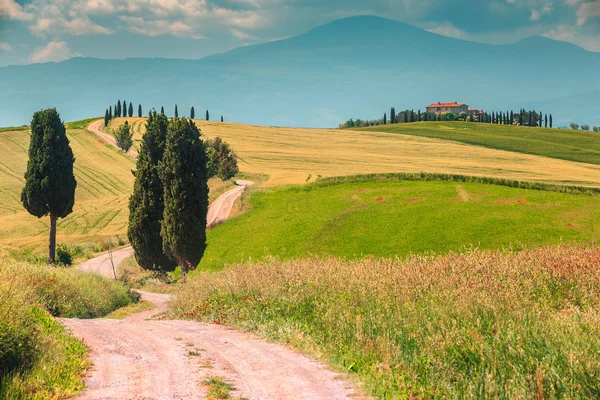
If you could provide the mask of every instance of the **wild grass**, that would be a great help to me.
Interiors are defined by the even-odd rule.
[[[10,261],[4,256],[0,262],[0,338],[0,398],[20,400],[64,398],[73,395],[83,387],[83,374],[88,365],[85,346],[66,332],[52,316],[83,318],[100,317],[137,300],[137,296],[120,284],[74,270]]]
[[[593,164],[600,164],[600,134],[594,132],[544,128],[521,127],[506,125],[484,124],[460,122],[422,122],[418,123],[388,125],[359,129],[363,131],[395,133],[455,141],[472,145],[484,146],[488,148],[505,150]]]
[[[360,378],[366,390],[377,398],[462,398],[466,399],[531,398],[588,399],[600,396],[600,248],[596,247],[559,246],[518,252],[475,250],[438,257],[418,256],[404,260],[372,258],[354,261],[332,258],[244,264],[215,273],[204,272],[179,289],[176,300],[170,305],[173,316],[207,322],[218,322],[258,332],[272,339],[298,348]]]
[[[257,126],[196,120],[197,124],[208,139],[218,136],[230,143],[240,158],[239,167],[242,173],[261,173],[270,176],[264,186],[312,183],[320,176],[325,177],[373,173],[422,172],[484,176],[523,181],[536,181],[564,185],[591,186],[600,187],[600,167],[596,166],[526,154],[517,147],[511,152],[409,134],[355,130],[286,128]],[[111,122],[110,128],[123,124],[125,119],[117,118]],[[573,136],[573,146],[586,147],[584,143],[578,144],[577,137]],[[144,129],[140,129],[136,138],[140,138]],[[142,120],[128,118],[130,124],[135,120]],[[563,131],[552,130],[556,135]],[[438,128],[445,132],[444,127]]]
[[[421,178],[420,176],[392,175],[332,179],[320,183],[250,192],[250,211],[210,230],[207,235],[208,246],[199,268],[206,270],[217,270],[228,264],[235,264],[249,260],[261,261],[273,256],[281,260],[330,255],[355,259],[367,256],[386,257],[405,256],[432,252],[442,254],[472,246],[484,249],[521,248],[535,246],[578,242],[589,243],[600,238],[600,203],[597,197],[578,194],[571,194],[470,182],[469,179],[418,181],[395,180]],[[430,179],[450,178],[431,174]]]
[[[209,377],[203,381],[203,385],[208,388],[207,399],[211,400],[226,399],[231,399],[231,394],[232,386],[228,383],[221,377]]]

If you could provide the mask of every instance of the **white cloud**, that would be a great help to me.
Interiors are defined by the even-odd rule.
[[[49,18],[42,17],[44,18],[38,18],[30,27],[31,33],[37,36],[43,36],[47,35],[60,36],[61,33],[76,36],[102,34],[106,35],[114,33],[112,30],[96,24],[86,17],[79,17],[68,20],[61,17]]]
[[[446,22],[445,24],[437,26],[432,28],[426,29],[430,32],[445,36],[462,39],[468,39],[469,35],[465,32],[457,28],[450,23]]]
[[[12,46],[9,44],[5,42],[0,42],[0,50],[5,51],[12,51]]]
[[[62,41],[51,41],[45,46],[36,48],[29,57],[29,61],[33,63],[54,62],[59,62],[73,57],[82,56],[79,53],[71,51],[68,47],[66,42]]]
[[[553,39],[573,43],[582,47],[585,49],[592,51],[600,52],[600,35],[581,35],[574,26],[560,25],[543,34],[543,36]]]
[[[23,7],[19,4],[12,0],[0,0],[0,15],[3,19],[14,20],[32,20],[33,16],[24,11]]]
[[[147,36],[155,36],[167,34],[180,37],[187,37],[197,39],[201,39],[204,37],[200,34],[195,32],[193,27],[181,21],[171,22],[167,20],[160,20],[146,21],[140,17],[131,17],[121,16],[120,19],[126,23],[126,29],[135,33]]]
[[[577,10],[576,14],[577,16],[577,22],[578,26],[582,26],[586,23],[588,19],[593,18],[600,17],[600,0],[594,0],[596,1],[582,3]]]

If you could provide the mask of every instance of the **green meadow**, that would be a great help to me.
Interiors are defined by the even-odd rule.
[[[370,255],[378,257],[403,257],[413,254],[433,253],[440,254],[475,247],[482,249],[516,248],[577,242],[590,242],[600,237],[600,200],[594,196],[515,188],[481,183],[434,181],[368,181],[335,184],[314,184],[251,192],[249,212],[211,230],[208,235],[208,248],[200,264],[200,270],[217,270],[225,265],[249,261],[261,261],[271,257],[285,259],[318,256],[335,256],[353,259]]]
[[[515,126],[478,123],[456,122],[420,122],[418,123],[406,123],[365,128],[359,128],[359,130],[402,134],[448,140],[495,149],[511,151],[573,161],[595,164],[600,164],[600,134],[595,132],[560,129],[519,127]]]

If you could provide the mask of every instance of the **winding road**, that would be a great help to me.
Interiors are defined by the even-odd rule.
[[[79,398],[85,400],[114,399],[162,400],[171,399],[206,399],[208,389],[202,382],[213,377],[222,377],[233,386],[231,396],[251,400],[291,400],[295,399],[328,400],[357,398],[355,391],[344,375],[332,372],[323,364],[313,361],[293,350],[220,325],[178,320],[166,320],[162,314],[166,311],[169,295],[141,292],[143,299],[154,304],[156,309],[135,313],[122,320],[102,319],[85,320],[73,319],[59,319],[69,330],[88,345],[93,366],[86,378],[86,387]],[[238,186],[219,197],[210,207],[207,226],[213,226],[226,220],[235,201],[252,182],[237,181]],[[113,278],[113,267],[107,254],[80,264],[79,269]],[[129,247],[113,251],[112,257],[115,264],[134,253]]]

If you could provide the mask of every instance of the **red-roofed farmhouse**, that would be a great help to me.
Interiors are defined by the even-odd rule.
[[[453,103],[441,102],[437,102],[439,103],[434,103],[428,106],[427,107],[427,112],[432,112],[438,114],[449,112],[456,114],[463,112],[467,113],[469,109],[468,105],[455,102]]]

